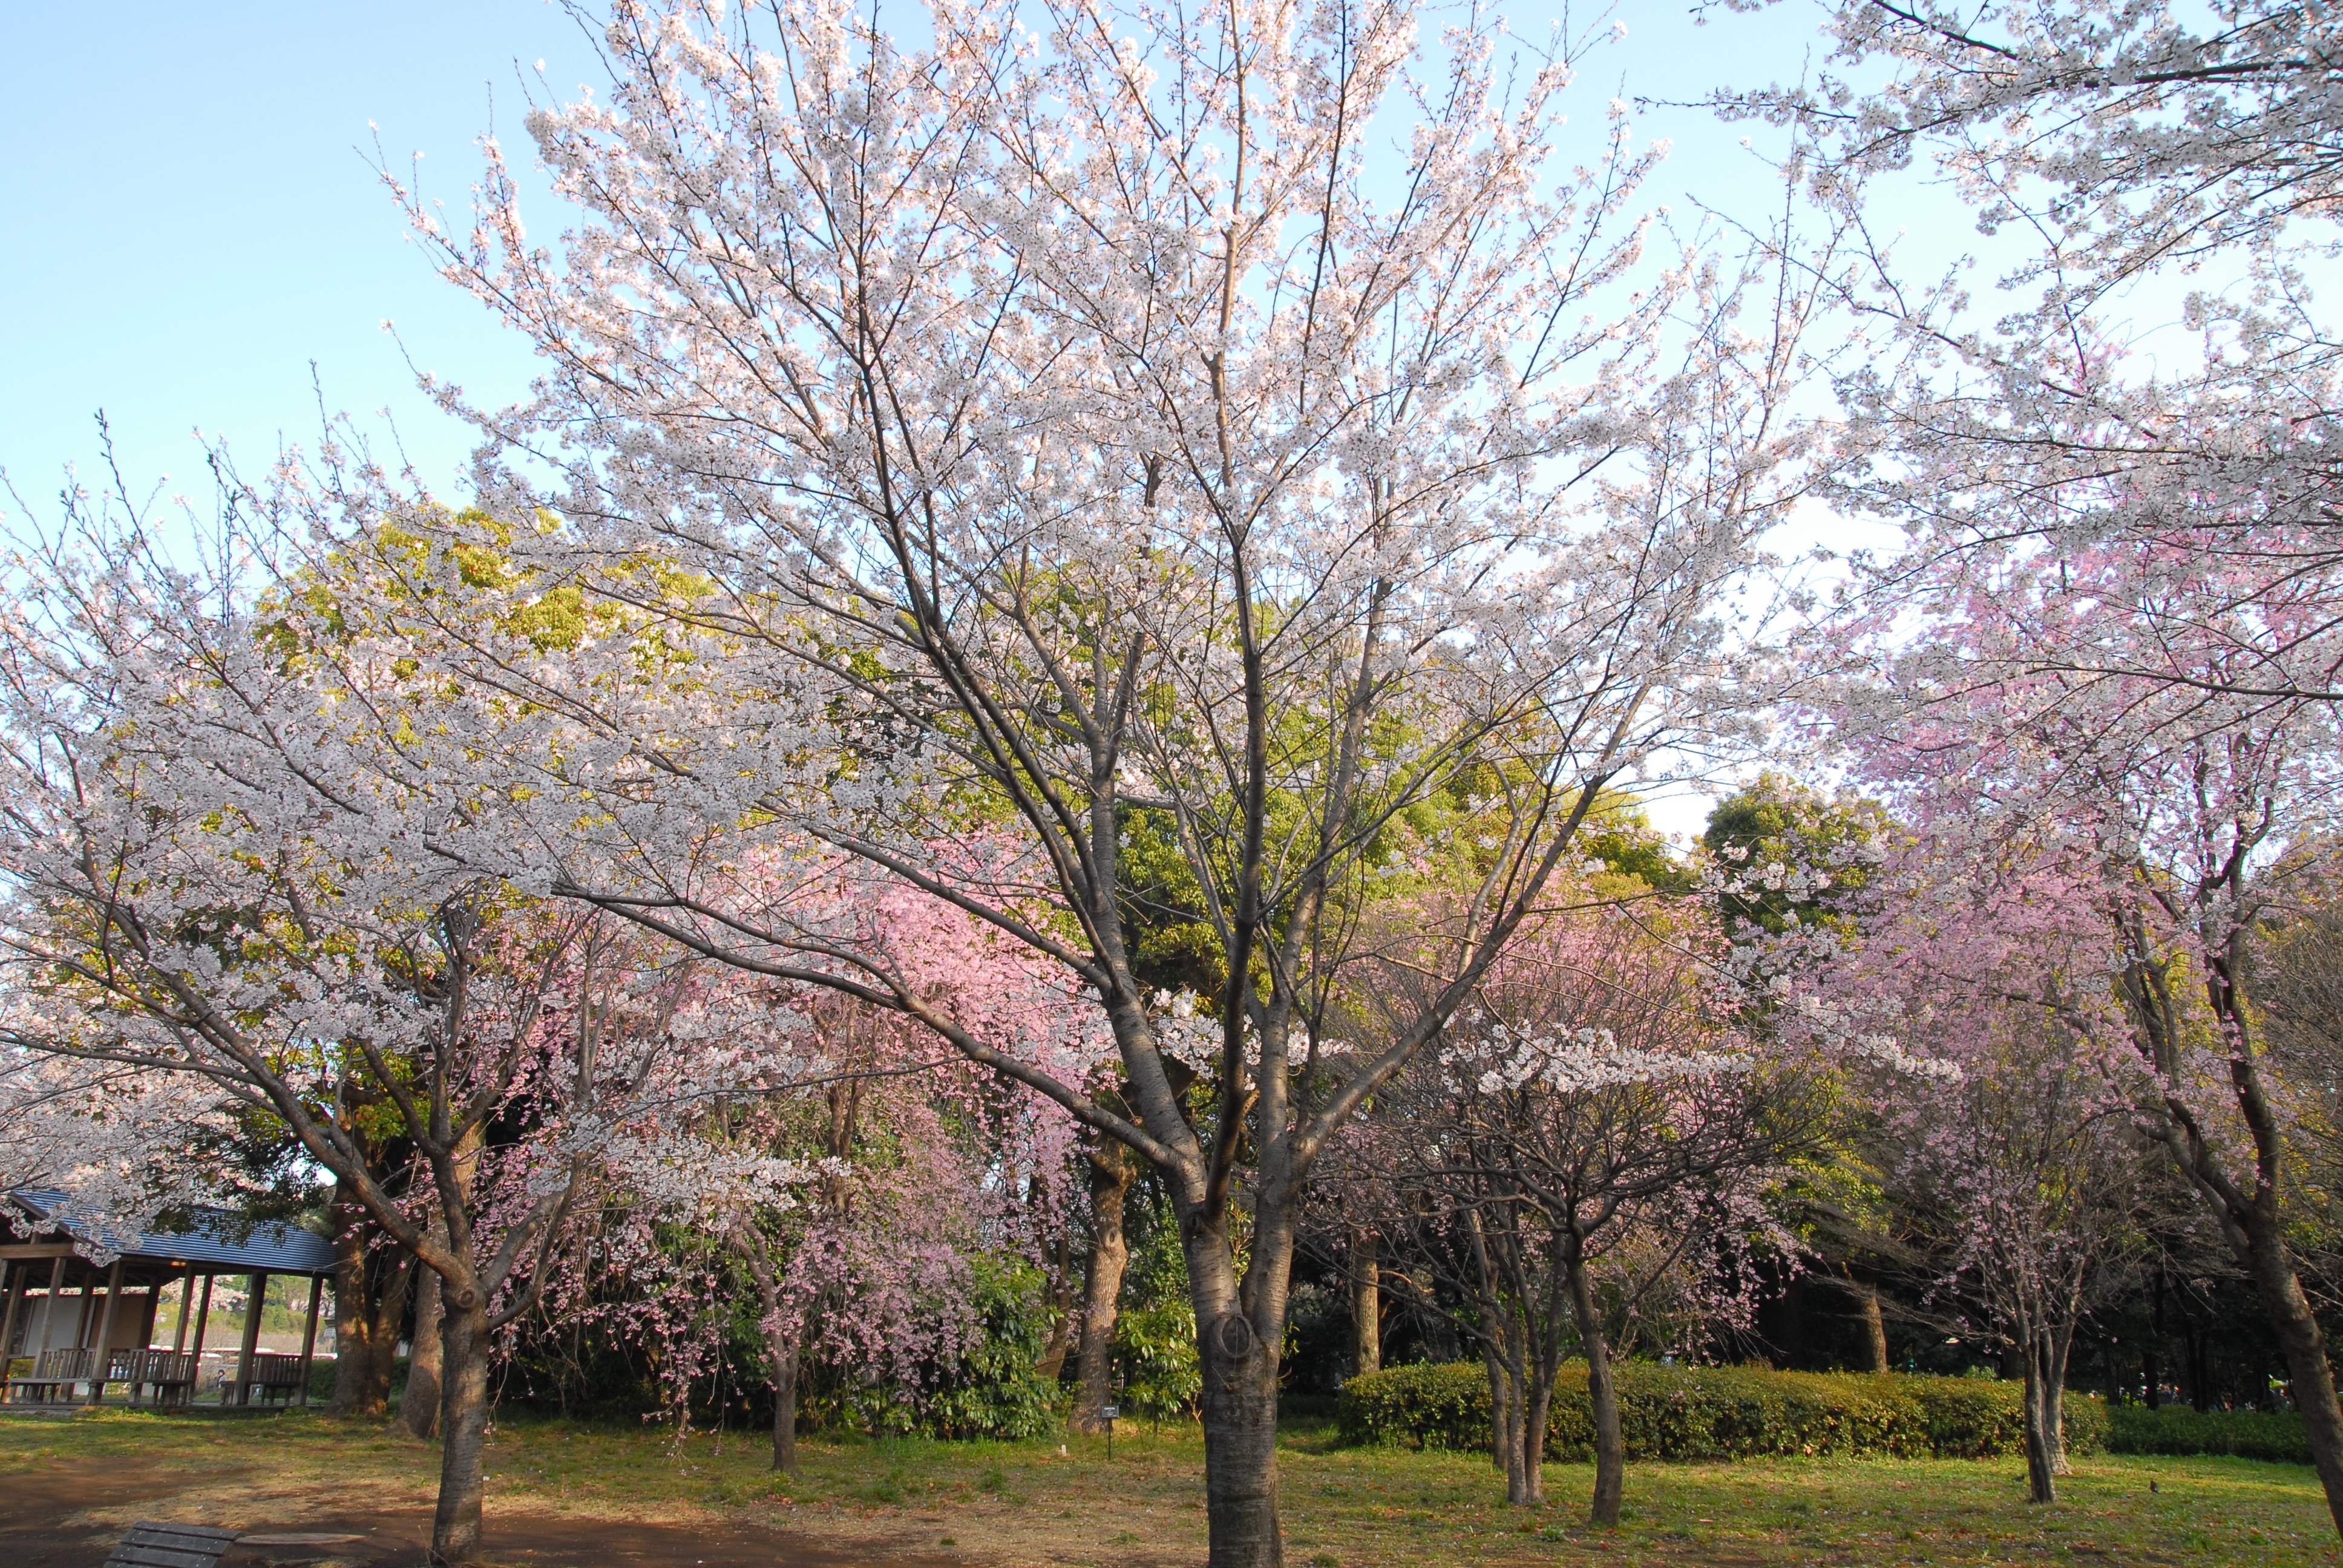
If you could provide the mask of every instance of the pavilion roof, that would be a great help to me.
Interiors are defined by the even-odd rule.
[[[317,1275],[332,1273],[337,1264],[332,1241],[297,1225],[278,1222],[252,1222],[224,1210],[196,1211],[186,1231],[141,1234],[132,1246],[118,1249],[126,1259],[193,1264],[200,1270],[215,1268],[223,1272],[259,1272]],[[65,1193],[49,1190],[18,1189],[6,1194],[7,1202],[35,1220],[47,1221],[65,1202]],[[78,1241],[83,1230],[67,1220],[63,1228]],[[9,1239],[0,1232],[0,1243]]]

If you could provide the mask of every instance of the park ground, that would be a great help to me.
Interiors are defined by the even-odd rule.
[[[1501,1482],[1482,1456],[1338,1448],[1322,1423],[1292,1422],[1282,1458],[1289,1563],[1296,1568],[1431,1568],[1434,1565],[1705,1565],[2056,1563],[2292,1565],[2343,1562],[2311,1470],[2242,1460],[2099,1457],[2079,1461],[2057,1506],[2027,1505],[2019,1462],[1782,1461],[1631,1466],[1624,1522],[1615,1533],[1583,1528],[1585,1465],[1550,1466],[1551,1507],[1539,1513],[1504,1507]],[[690,1434],[523,1417],[500,1422],[490,1454],[488,1562],[551,1568],[608,1564],[641,1568],[1153,1568],[1203,1561],[1202,1448],[1192,1430],[1120,1435],[1111,1462],[1101,1440],[1010,1443],[809,1440],[797,1480],[772,1475],[757,1433]],[[12,1568],[96,1568],[124,1527],[143,1518],[226,1525],[264,1537],[235,1551],[223,1568],[363,1568],[418,1562],[427,1530],[437,1455],[428,1445],[307,1412],[221,1417],[109,1412],[66,1420],[0,1419],[0,1561]]]

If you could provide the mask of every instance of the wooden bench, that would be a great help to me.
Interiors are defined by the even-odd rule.
[[[59,1403],[61,1391],[91,1381],[96,1369],[96,1352],[86,1349],[61,1348],[41,1352],[30,1374],[8,1376],[5,1391],[9,1402]]]
[[[196,1380],[196,1357],[190,1353],[149,1349],[116,1351],[109,1358],[99,1392],[102,1397],[103,1383],[124,1382],[130,1385],[130,1398],[135,1404],[145,1386],[154,1387],[156,1404],[186,1403]]]
[[[182,1404],[189,1402],[197,1374],[197,1358],[194,1353],[148,1351],[142,1375],[134,1380],[134,1399],[139,1384],[154,1387],[157,1403]]]
[[[243,1372],[236,1392],[236,1402],[245,1402],[244,1390],[256,1390],[263,1399],[287,1400],[301,1388],[304,1379],[303,1358],[297,1354],[273,1352],[259,1352],[253,1355],[249,1366]]]
[[[106,1561],[106,1568],[212,1568],[238,1537],[238,1533],[199,1526],[143,1522],[133,1525]]]

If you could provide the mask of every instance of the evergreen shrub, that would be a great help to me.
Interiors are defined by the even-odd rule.
[[[2285,1462],[2308,1464],[2313,1462],[2302,1417],[2298,1412],[2201,1412],[2187,1407],[2117,1406],[2108,1412],[2107,1450],[2118,1453],[2174,1455],[2228,1455]]]
[[[1054,1387],[1038,1370],[1051,1322],[1040,1271],[1019,1259],[997,1253],[977,1256],[967,1285],[977,1321],[970,1339],[951,1356],[928,1358],[914,1367],[895,1369],[897,1376],[839,1375],[834,1368],[800,1399],[801,1428],[864,1432],[876,1436],[923,1435],[949,1439],[1021,1440],[1040,1435],[1052,1426]]]
[[[1624,1444],[1630,1460],[1706,1460],[1795,1455],[1986,1458],[2023,1452],[2022,1389],[2018,1382],[1906,1374],[1808,1373],[1629,1362],[1615,1368]],[[1478,1363],[1403,1365],[1354,1378],[1344,1385],[1337,1412],[1342,1442],[1486,1450],[1492,1442],[1488,1375]],[[1548,1458],[1573,1462],[1592,1457],[1593,1426],[1585,1369],[1583,1362],[1566,1365],[1558,1376],[1548,1426]],[[2107,1410],[2098,1397],[2069,1392],[2064,1402],[2067,1448],[2079,1455],[2097,1452],[2107,1443]]]

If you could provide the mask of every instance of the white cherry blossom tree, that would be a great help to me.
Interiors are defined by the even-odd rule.
[[[1731,728],[1743,694],[1721,611],[1766,528],[1797,496],[1807,435],[1785,414],[1806,304],[1780,275],[1685,248],[1642,267],[1648,229],[1626,206],[1650,156],[1630,149],[1619,114],[1564,168],[1564,96],[1583,38],[1527,46],[1476,10],[1441,15],[1375,0],[1294,6],[1229,0],[1179,13],[1075,2],[1015,14],[945,0],[882,22],[835,1],[767,12],[619,0],[603,33],[611,90],[528,115],[536,152],[584,219],[553,251],[534,244],[496,146],[468,234],[393,178],[447,273],[538,348],[545,373],[524,406],[484,415],[483,525],[418,563],[418,586],[475,547],[512,552],[511,614],[566,595],[630,630],[558,661],[448,648],[452,678],[568,727],[498,800],[497,833],[469,823],[441,841],[459,857],[521,854],[520,880],[634,918],[700,952],[891,1007],[1150,1161],[1173,1194],[1200,1330],[1213,1563],[1276,1563],[1275,1392],[1297,1200],[1330,1134],[1436,1034],[1537,900],[1601,790],[1652,777]],[[864,932],[742,884],[730,870],[785,840],[957,906],[1063,968],[1111,1030],[1122,1078],[1115,1094],[922,993]],[[1473,820],[1475,887],[1438,943],[1439,984],[1377,1049],[1333,1060],[1321,1029],[1355,913],[1444,823]],[[1128,855],[1176,861],[1212,956],[1208,1052],[1182,1066],[1147,980]]]
[[[261,592],[185,575],[157,559],[142,531],[73,496],[65,545],[16,561],[0,618],[0,1095],[10,1164],[64,1182],[79,1206],[128,1226],[190,1188],[167,1143],[232,1111],[274,1116],[389,1241],[437,1277],[441,1311],[443,1462],[431,1550],[436,1561],[459,1563],[478,1553],[490,1336],[531,1306],[572,1216],[608,1184],[760,1183],[782,1203],[799,1172],[782,1161],[704,1171],[677,1164],[662,1112],[720,1084],[752,1084],[789,1070],[792,1043],[763,1028],[768,1012],[696,984],[714,970],[589,908],[518,896],[494,878],[429,848],[435,831],[474,809],[463,760],[492,734],[476,713],[453,729],[397,647],[357,634],[366,624],[320,577],[260,572]],[[395,1183],[372,1157],[367,1118],[391,1121],[417,1151],[418,1171]],[[394,736],[411,771],[395,778],[370,752]],[[366,575],[347,558],[346,588]]]

